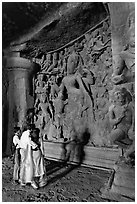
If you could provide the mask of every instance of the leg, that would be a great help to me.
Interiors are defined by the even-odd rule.
[[[19,180],[19,176],[20,164],[20,156],[19,149],[17,149],[15,150],[14,161],[14,165],[13,178],[14,181],[18,181]]]
[[[45,187],[43,186],[47,185],[47,179],[45,174],[44,174],[40,176],[39,181],[39,187]]]
[[[25,160],[25,152],[22,148],[20,151],[21,157],[20,170],[20,177],[19,181],[20,179],[20,183],[23,187],[23,185],[26,185],[24,181],[24,176],[25,166],[25,162],[24,164]]]
[[[135,141],[134,139],[130,147],[125,151],[124,156],[126,160],[129,160],[130,159],[130,155],[135,152]]]
[[[120,146],[122,146],[122,144],[121,139],[122,141],[125,137],[125,135],[124,131],[123,131],[119,129],[114,129],[116,130],[112,130],[110,137],[110,140],[111,144],[116,144]]]

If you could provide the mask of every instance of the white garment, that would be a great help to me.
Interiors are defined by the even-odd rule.
[[[20,140],[18,136],[19,135],[15,133],[14,137],[13,138],[13,144],[15,145],[16,149],[19,148],[20,148]]]
[[[30,135],[30,130],[27,130],[23,132],[21,136],[20,142],[20,146],[22,149],[26,149],[27,147],[27,145],[29,145],[33,148],[31,149],[35,149],[37,146],[37,144],[32,141]]]
[[[20,149],[21,157],[21,161],[20,176],[20,180],[24,183],[28,183],[33,181],[34,177],[45,176],[43,175],[47,172],[46,171],[44,164],[44,159],[40,149],[36,149],[37,145],[37,144],[32,141],[30,137],[30,130],[29,130],[22,132],[21,141],[21,151]]]

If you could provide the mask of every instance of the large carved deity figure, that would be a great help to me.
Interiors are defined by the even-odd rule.
[[[76,94],[81,94],[82,97],[84,97],[87,92],[86,88],[87,89],[89,88],[89,84],[93,84],[93,75],[88,69],[84,68],[84,65],[83,60],[80,54],[74,49],[72,53],[69,57],[68,59],[67,66],[67,76],[63,78],[61,86],[61,90],[63,94],[63,92],[66,87],[67,93],[68,95],[73,93]]]

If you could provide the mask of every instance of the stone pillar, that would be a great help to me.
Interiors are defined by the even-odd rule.
[[[135,12],[135,3],[133,2],[110,2],[109,4],[108,2],[110,13],[111,21],[112,39],[112,47],[113,63],[115,63],[115,59],[118,54],[122,51],[124,45],[125,46],[126,44],[126,38],[127,32],[130,26],[128,21],[131,15],[132,16]]]
[[[8,125],[7,141],[6,150],[6,154],[9,155],[11,154],[11,148],[13,132],[14,126],[18,126],[21,128],[25,118],[26,112],[28,108],[32,108],[34,104],[34,100],[33,96],[30,95],[30,77],[29,77],[32,72],[34,67],[35,67],[35,64],[30,61],[30,60],[17,56],[15,57],[9,57],[7,58],[6,67],[8,74],[9,85],[8,90],[8,94],[7,92],[8,98]]]

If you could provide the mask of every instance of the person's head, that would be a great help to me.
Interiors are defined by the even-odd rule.
[[[38,128],[34,128],[31,132],[30,138],[31,136],[32,141],[37,142],[39,141],[39,136],[40,130]]]
[[[35,124],[26,124],[25,129],[28,130],[33,130],[35,128]]]
[[[17,134],[19,137],[21,135],[21,131],[20,127],[14,127],[14,134]]]
[[[34,117],[34,108],[31,108],[27,110],[27,116],[31,117],[30,118]]]
[[[30,129],[30,130],[34,130],[35,128],[35,124],[31,124],[29,125]]]
[[[14,127],[14,133],[16,133],[20,131],[20,127]]]

